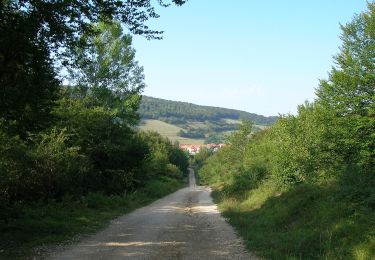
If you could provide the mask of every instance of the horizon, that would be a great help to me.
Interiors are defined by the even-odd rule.
[[[160,18],[152,20],[147,24],[153,29],[164,30],[163,39],[150,41],[140,36],[133,36],[133,45],[136,51],[136,59],[144,69],[146,86],[143,95],[164,99],[239,110],[266,116],[276,116],[280,114],[295,114],[298,106],[307,101],[313,101],[315,97],[315,90],[319,85],[319,79],[326,79],[331,68],[334,64],[333,58],[339,51],[341,30],[339,24],[346,24],[357,14],[366,10],[366,1],[350,0],[344,2],[337,0],[327,2],[322,0],[305,3],[291,1],[286,4],[278,1],[264,2],[260,1],[244,2],[234,4],[227,1],[189,1],[181,7],[157,8]]]

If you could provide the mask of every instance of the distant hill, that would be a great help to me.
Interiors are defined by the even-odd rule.
[[[276,116],[268,117],[248,112],[231,109],[216,107],[196,105],[191,103],[167,100],[145,96],[143,96],[139,111],[140,115],[142,119],[140,128],[146,130],[154,130],[167,137],[173,141],[177,141],[181,143],[221,143],[225,141],[227,135],[238,128],[241,120],[249,120],[255,123],[254,131],[258,131],[272,124],[277,120]]]
[[[183,123],[187,121],[216,121],[226,119],[241,120],[245,119],[253,121],[255,124],[267,126],[272,124],[276,121],[277,117],[273,116],[268,117],[243,111],[232,109],[208,106],[196,105],[191,103],[167,100],[145,96],[143,96],[139,111],[142,118],[147,119],[157,119],[163,121],[179,123]]]

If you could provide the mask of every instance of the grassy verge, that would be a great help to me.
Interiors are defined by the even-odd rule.
[[[43,256],[48,248],[63,242],[67,242],[79,235],[89,234],[97,231],[107,225],[111,219],[131,211],[175,191],[184,186],[184,182],[166,177],[148,182],[144,188],[126,196],[107,196],[96,193],[90,194],[78,201],[74,201],[71,197],[67,197],[61,202],[57,202],[41,203],[12,209],[13,219],[7,223],[0,223],[0,259],[26,259],[36,257],[38,258]]]
[[[374,194],[373,181],[358,183],[354,183],[350,178],[343,182],[334,181],[330,183],[315,185],[303,184],[288,190],[280,191],[270,182],[265,182],[255,189],[251,190],[243,197],[225,196],[219,187],[216,187],[213,196],[223,214],[236,229],[244,239],[248,249],[265,259],[375,259],[375,198],[368,194]]]

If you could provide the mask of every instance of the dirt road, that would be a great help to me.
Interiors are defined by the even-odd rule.
[[[54,255],[51,259],[256,259],[246,252],[242,243],[231,228],[220,215],[210,196],[210,188],[195,185],[194,171],[190,171],[189,181],[190,187],[182,189],[147,206],[114,220],[109,227],[63,252]]]

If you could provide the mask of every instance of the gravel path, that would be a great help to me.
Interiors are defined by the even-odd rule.
[[[91,237],[85,239],[77,245],[72,246],[65,251],[55,254],[51,259],[257,259],[245,250],[242,242],[221,216],[211,198],[209,188],[195,185],[195,178],[192,169],[189,177],[190,187],[182,189],[151,204],[114,220],[110,226]]]

